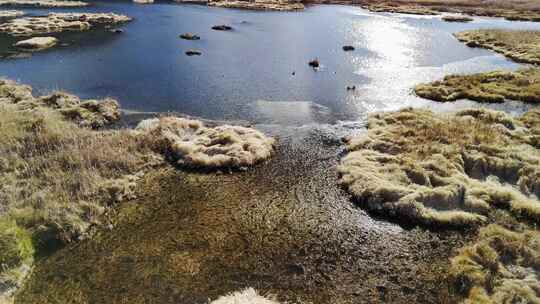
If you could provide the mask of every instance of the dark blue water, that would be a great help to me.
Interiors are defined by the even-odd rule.
[[[124,34],[97,32],[62,35],[58,37],[72,45],[37,54],[29,59],[0,61],[0,75],[32,85],[41,93],[61,88],[87,98],[111,96],[117,98],[125,109],[145,111],[174,111],[214,119],[288,120],[301,121],[353,120],[371,111],[396,109],[405,106],[428,106],[440,109],[474,104],[468,101],[451,105],[440,105],[412,96],[410,89],[414,84],[437,79],[448,73],[466,73],[499,69],[515,69],[520,66],[490,51],[469,48],[457,41],[450,33],[467,29],[486,28],[540,29],[540,24],[481,18],[469,24],[444,23],[437,17],[418,17],[402,15],[373,14],[359,8],[343,6],[313,6],[302,12],[283,13],[246,11],[167,3],[145,5],[117,2],[97,2],[92,7],[67,11],[114,12],[129,15],[136,20],[123,26]],[[177,38],[183,32],[194,32],[203,38],[198,41],[187,41]],[[220,32],[209,29],[216,24],[231,24],[235,29],[231,32]],[[306,63],[316,57],[323,63],[320,71],[314,71]],[[183,53],[190,48],[200,49],[204,55],[189,57]],[[346,44],[354,45],[356,50],[347,54],[340,49]],[[504,108],[518,111],[524,105],[517,103]],[[42,14],[48,11],[26,9],[33,14]],[[347,91],[345,87],[356,85],[356,91]],[[4,37],[4,45],[12,42]]]

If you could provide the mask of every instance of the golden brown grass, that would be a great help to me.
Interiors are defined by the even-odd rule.
[[[353,3],[359,4],[368,9],[374,11],[383,11],[390,12],[429,15],[437,14],[444,12],[460,13],[481,16],[502,17],[510,20],[533,21],[540,21],[540,2],[533,0],[495,0],[491,1],[479,0],[362,0]]]
[[[4,103],[17,105],[17,108],[21,110],[30,110],[39,107],[45,107],[53,109],[57,111],[67,118],[75,122],[80,126],[98,129],[112,124],[116,122],[120,119],[120,113],[118,101],[108,98],[101,100],[81,100],[76,96],[62,91],[58,91],[46,96],[34,97],[30,86],[22,85],[10,80],[0,79],[0,102]]]
[[[419,224],[433,226],[470,226],[486,222],[491,212],[498,209],[509,210],[517,216],[540,222],[540,181],[537,177],[540,172],[540,151],[537,146],[538,133],[537,124],[531,122],[540,117],[538,109],[530,111],[528,126],[520,119],[514,119],[501,112],[479,109],[464,110],[453,114],[435,114],[430,111],[407,109],[400,112],[371,115],[367,135],[348,139],[347,146],[349,153],[342,160],[338,170],[341,176],[341,183],[354,197],[361,206],[413,225]]]
[[[280,304],[273,299],[267,298],[263,296],[259,295],[259,294],[255,289],[251,288],[246,288],[246,289],[228,294],[229,295],[222,296],[215,300],[209,304]]]
[[[538,271],[540,267],[540,231],[531,229],[522,229],[518,231],[512,231],[497,225],[490,225],[481,229],[477,241],[472,245],[462,248],[457,256],[452,259],[450,272],[454,285],[465,297],[464,303],[496,304],[501,303],[540,303],[540,281],[538,277]]]
[[[443,80],[430,83],[417,85],[414,90],[417,95],[423,98],[444,102],[449,102],[461,99],[468,99],[481,102],[493,102],[498,103],[507,100],[515,100],[532,103],[540,103],[540,69],[531,68],[512,72],[499,71],[467,75],[452,75],[446,76]]]
[[[21,110],[15,105],[0,102],[0,221],[10,226],[10,231],[25,231],[20,233],[0,234],[0,244],[11,244],[16,247],[17,242],[23,242],[27,247],[27,241],[21,236],[32,235],[32,247],[40,247],[59,242],[69,242],[83,236],[91,225],[102,224],[101,216],[109,205],[127,196],[133,191],[136,174],[149,165],[155,164],[155,156],[144,143],[144,139],[126,130],[116,131],[94,131],[78,127],[73,123],[66,121],[60,113],[50,109],[39,107],[32,110]],[[23,265],[19,263],[10,263],[0,274],[4,285],[17,285],[21,276],[12,275]],[[13,251],[1,250],[0,260],[17,255]],[[20,254],[20,261],[29,261],[25,254]]]
[[[223,125],[215,127],[207,127],[201,121],[174,117],[163,117],[142,121],[137,128],[151,138],[156,150],[170,156],[178,165],[190,167],[211,169],[220,168],[232,168],[237,169],[251,166],[268,159],[273,155],[275,147],[275,140],[254,129],[240,126]]]
[[[518,62],[536,64],[540,64],[540,31],[512,30],[481,29],[483,30],[475,30],[460,32],[455,34],[456,38],[461,41],[472,47],[480,47],[490,49]]]

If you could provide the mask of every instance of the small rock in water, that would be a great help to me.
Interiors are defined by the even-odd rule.
[[[308,63],[309,65],[310,66],[314,68],[318,68],[320,67],[320,63],[318,59],[315,59],[313,60]]]
[[[355,49],[353,46],[347,45],[342,47],[343,51],[354,51]]]
[[[194,55],[198,56],[202,55],[202,52],[198,50],[191,49],[185,52],[185,54],[189,56],[196,56]]]
[[[197,35],[190,33],[185,33],[180,35],[180,38],[187,40],[200,40],[200,37]]]
[[[356,90],[356,86],[355,85],[353,86],[347,86],[347,91],[351,91],[352,89],[352,91]]]
[[[14,44],[15,47],[29,50],[36,51],[47,49],[52,47],[56,45],[58,41],[58,39],[54,37],[36,37],[29,39],[20,41]]]
[[[109,32],[114,33],[115,33],[119,34],[124,32],[124,31],[123,29],[113,28],[115,29],[110,29]]]
[[[212,27],[213,30],[224,31],[228,31],[232,30],[232,27],[227,25],[217,25]]]
[[[294,70],[292,73],[293,76],[296,74]]]

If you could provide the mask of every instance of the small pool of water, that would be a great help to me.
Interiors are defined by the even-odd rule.
[[[372,111],[397,109],[406,106],[427,106],[439,110],[450,110],[457,107],[475,106],[471,101],[443,105],[420,99],[411,94],[411,87],[417,83],[438,79],[449,73],[468,73],[500,69],[515,69],[520,66],[491,51],[469,48],[452,37],[453,32],[476,28],[540,29],[540,24],[505,21],[501,19],[477,18],[474,22],[465,24],[443,22],[437,17],[377,14],[356,7],[340,6],[312,6],[301,12],[282,13],[245,11],[161,2],[151,5],[138,5],[125,1],[95,2],[92,7],[76,9],[55,9],[60,11],[116,12],[132,16],[134,21],[120,27],[126,31],[122,34],[103,32],[61,34],[60,39],[72,45],[36,54],[30,59],[0,60],[0,75],[34,86],[40,94],[56,89],[63,89],[86,98],[111,96],[118,99],[125,109],[140,111],[174,111],[211,119],[244,119],[262,123],[298,124],[355,120]],[[507,103],[496,107],[512,112],[522,111],[528,107],[521,103]],[[198,41],[181,40],[178,35],[185,32],[196,33],[203,38]],[[230,32],[212,31],[211,27],[218,24],[231,24],[235,29]],[[317,57],[323,66],[316,72],[306,63]],[[202,56],[187,56],[183,53],[191,48],[202,50]],[[5,49],[14,41],[4,36],[0,40],[0,48]],[[353,45],[357,49],[352,52],[343,52],[342,45]],[[49,10],[25,9],[30,14],[44,14]],[[347,92],[346,87],[355,85],[357,90]]]

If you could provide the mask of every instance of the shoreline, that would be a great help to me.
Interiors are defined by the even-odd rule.
[[[152,139],[137,134],[140,130],[102,128],[114,119],[98,117],[95,131],[66,122],[72,119],[81,126],[95,126],[82,121],[95,115],[63,107],[80,107],[115,119],[120,111],[136,117],[133,122],[164,113],[99,108],[100,102],[73,101],[77,96],[61,93],[29,99],[28,90],[9,87],[0,91],[23,108],[9,109],[0,102],[0,111],[7,111],[16,140],[38,149],[37,155],[52,155],[52,162],[60,161],[59,173],[80,166],[69,157],[84,156],[91,171],[107,182],[106,188],[66,184],[76,189],[90,187],[91,196],[81,195],[77,206],[71,199],[56,213],[81,216],[83,221],[65,222],[75,228],[73,240],[38,263],[16,296],[17,303],[46,302],[50,297],[81,302],[112,302],[120,298],[129,300],[152,299],[161,303],[202,302],[251,285],[284,301],[313,301],[317,303],[380,301],[400,303],[457,301],[464,298],[491,297],[498,281],[507,282],[507,273],[481,269],[480,275],[490,271],[495,280],[474,281],[479,274],[459,267],[476,263],[490,240],[508,236],[509,244],[515,239],[536,250],[526,239],[536,233],[531,223],[540,218],[533,197],[523,198],[539,189],[535,179],[534,162],[539,112],[532,110],[520,117],[510,117],[503,113],[476,109],[451,114],[409,109],[372,115],[367,129],[336,124],[319,124],[298,126],[258,125],[264,133],[277,138],[275,155],[263,162],[272,152],[264,151],[251,168],[207,170],[183,167],[182,152],[193,149],[182,136],[192,128],[210,133],[225,121],[193,122],[189,116],[143,131],[160,137]],[[20,244],[26,244],[28,237],[17,229],[40,230],[29,225],[28,214],[14,212],[7,231]],[[389,154],[375,156],[362,165],[349,155],[361,151],[359,147]],[[522,175],[515,172],[523,163],[495,161],[507,158],[499,146],[515,148],[509,153],[528,166]],[[531,268],[529,264],[504,259],[504,250],[495,249],[504,268]],[[386,188],[374,187],[364,191],[365,182],[383,175]],[[54,197],[24,197],[35,202],[36,211]],[[407,130],[398,124],[415,120],[425,125],[419,132],[415,123]],[[359,166],[358,173],[373,169],[374,175],[355,177],[356,171],[346,166]],[[406,149],[419,147],[415,140],[427,145],[418,155]],[[54,230],[46,221],[46,234],[69,238]],[[9,151],[26,161],[27,149]],[[476,236],[476,225],[503,224],[503,229],[486,225]],[[469,279],[466,289],[455,291],[452,287]],[[458,131],[464,124],[473,130],[462,135]],[[218,142],[225,143],[236,135],[228,133]],[[26,249],[20,255],[24,266],[29,257]],[[390,200],[383,207],[377,206],[381,197]],[[179,133],[172,137],[165,136],[163,130]],[[423,135],[434,142],[430,145],[422,140]],[[68,155],[61,155],[64,146],[70,149]],[[12,168],[9,158],[1,165]],[[77,175],[66,180],[86,180]],[[394,184],[394,176],[384,175],[398,170]],[[72,205],[82,208],[71,214]],[[453,145],[470,150],[459,152]],[[449,168],[449,176],[438,165]],[[46,175],[37,175],[37,184]],[[83,237],[90,229],[93,237]],[[140,166],[150,169],[141,174]],[[115,150],[100,151],[114,145]],[[24,212],[28,206],[16,206]],[[71,136],[64,142],[64,132]],[[80,147],[91,150],[87,155]],[[377,171],[387,165],[391,169]],[[387,136],[396,132],[396,139]],[[104,198],[111,201],[103,206]],[[214,157],[214,149],[207,156]]]

